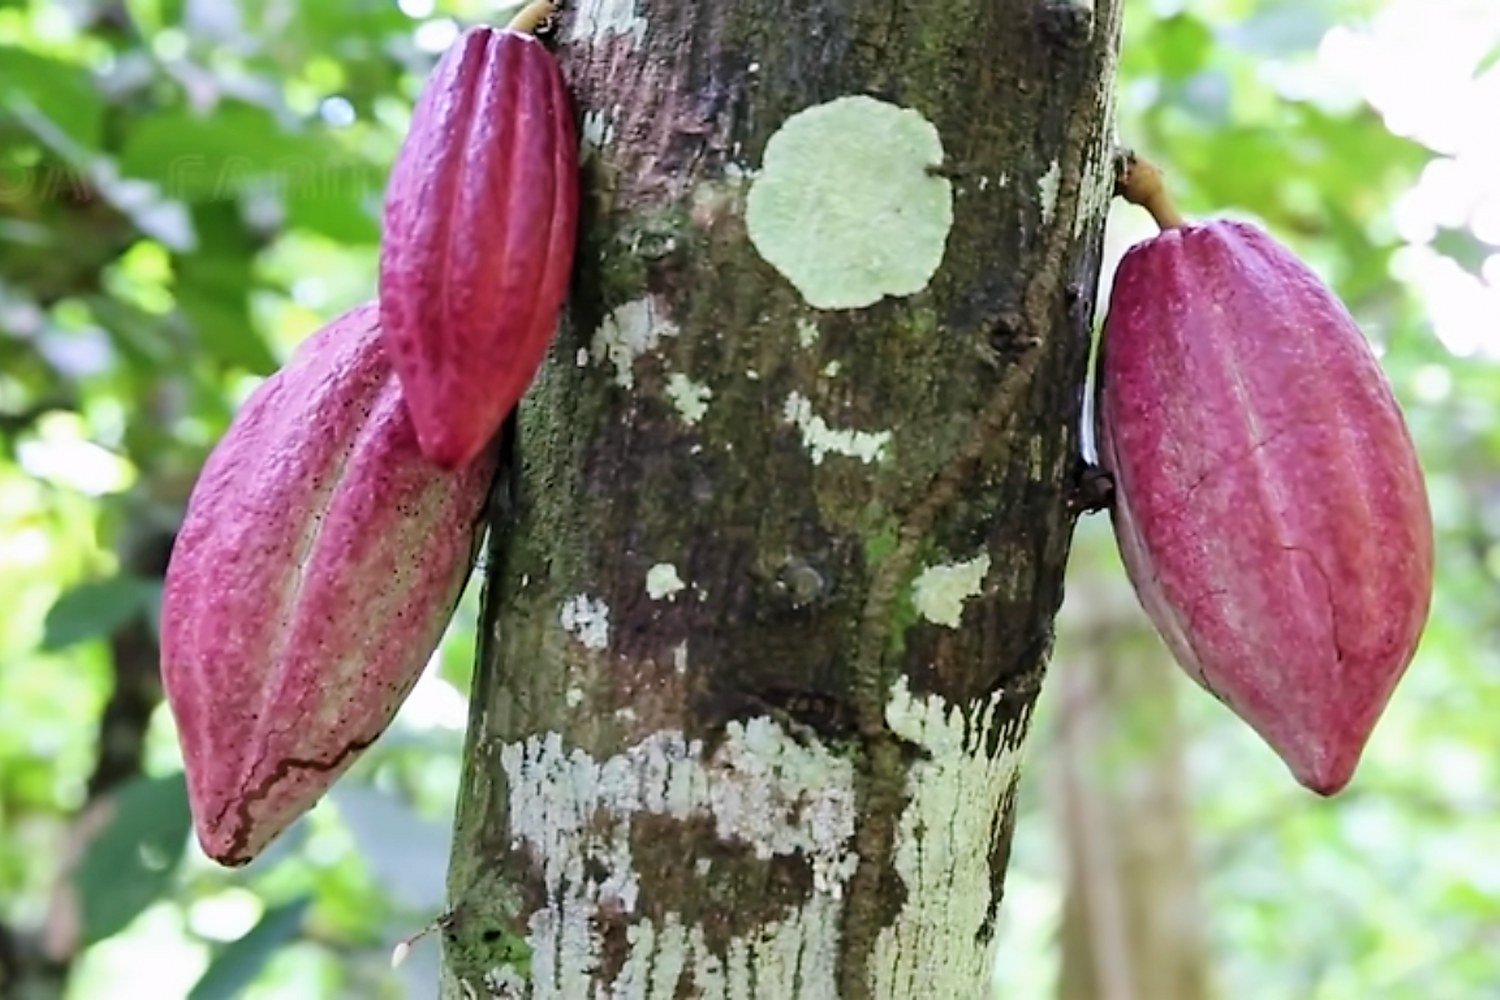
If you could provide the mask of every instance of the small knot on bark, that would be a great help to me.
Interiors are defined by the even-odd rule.
[[[1112,474],[1099,465],[1082,463],[1075,480],[1069,499],[1069,506],[1075,515],[1110,509],[1114,503],[1115,486]]]

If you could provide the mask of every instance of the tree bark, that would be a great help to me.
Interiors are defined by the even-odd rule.
[[[772,0],[587,0],[564,11],[556,33],[586,143],[585,214],[570,310],[548,363],[521,409],[491,524],[486,601],[444,924],[444,995],[452,997],[975,997],[989,983],[1021,747],[1048,653],[1077,503],[1078,425],[1105,207],[1113,186],[1110,110],[1119,2]]]

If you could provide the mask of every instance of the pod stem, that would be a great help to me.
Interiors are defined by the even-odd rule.
[[[1117,172],[1115,193],[1130,203],[1143,207],[1148,211],[1162,230],[1184,227],[1187,220],[1178,210],[1167,194],[1162,172],[1156,165],[1132,152],[1126,152],[1121,157]]]
[[[530,34],[536,34],[543,24],[555,14],[558,5],[547,0],[534,0],[526,5],[507,23],[507,30]]]

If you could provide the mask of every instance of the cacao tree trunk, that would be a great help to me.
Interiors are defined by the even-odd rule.
[[[989,982],[1019,756],[1048,653],[1079,493],[1078,425],[1104,211],[1113,186],[1110,103],[1119,26],[1118,2],[588,0],[563,11],[556,36],[586,142],[584,227],[568,316],[544,370],[522,407],[492,517],[485,610],[444,923],[446,997],[978,997]]]

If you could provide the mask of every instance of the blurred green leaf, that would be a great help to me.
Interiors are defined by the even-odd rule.
[[[378,218],[383,196],[384,176],[374,167],[351,164],[340,170],[329,169],[319,182],[294,185],[285,193],[288,226],[309,230],[348,245],[372,245],[378,242],[380,233]]]
[[[192,216],[200,239],[197,250],[174,257],[176,276],[174,291],[179,307],[191,323],[200,346],[207,355],[226,364],[242,367],[255,374],[268,375],[277,368],[277,360],[252,321],[248,294],[257,283],[254,274],[255,241],[233,204],[216,202],[196,205]]]
[[[1500,44],[1497,44],[1481,59],[1472,75],[1477,78],[1489,72],[1500,64]]]
[[[1157,34],[1153,41],[1157,63],[1162,76],[1169,81],[1182,80],[1198,72],[1207,65],[1213,42],[1212,32],[1201,21],[1187,14],[1179,14],[1162,21],[1157,27]]]
[[[93,316],[109,334],[116,348],[133,362],[143,366],[159,366],[168,362],[178,347],[168,330],[168,318],[151,314],[134,305],[109,295],[94,295],[85,299]]]
[[[1469,228],[1440,228],[1431,243],[1434,250],[1452,260],[1469,273],[1478,277],[1488,259],[1497,252],[1497,248],[1477,238]]]
[[[100,148],[104,108],[104,103],[87,68],[10,46],[0,46],[0,80],[5,83],[0,89],[0,105],[12,112],[33,110],[40,113],[69,139],[87,151],[94,152]]]
[[[173,881],[192,827],[184,776],[181,772],[165,777],[136,779],[116,790],[101,806],[109,811],[105,824],[89,843],[83,862],[72,875],[72,884],[78,895],[84,944],[91,944],[117,933],[166,892]]]
[[[288,132],[267,109],[240,102],[224,102],[209,116],[178,113],[141,118],[126,138],[119,162],[125,174],[159,183],[169,197],[190,201],[234,200],[253,190],[285,191],[299,185],[319,185],[339,151],[322,133]]]
[[[177,25],[181,22],[185,0],[126,0],[125,5],[138,29],[145,35],[150,35],[160,31],[164,28]]]
[[[255,374],[268,375],[276,369],[277,361],[251,320],[248,302],[244,294],[244,261],[211,257],[191,257],[179,269],[179,281],[176,291],[179,306],[191,322],[200,345],[211,356],[225,363],[242,367]]]
[[[280,949],[300,936],[306,913],[312,902],[312,897],[306,896],[268,909],[254,927],[243,936],[222,948],[188,995],[188,1000],[233,1000],[252,984],[261,970]]]
[[[380,37],[397,31],[410,30],[414,21],[397,4],[378,0],[345,0],[339,3],[302,4],[297,6],[299,26],[310,39],[343,43],[353,39]]]
[[[81,642],[108,636],[150,608],[159,590],[159,584],[125,575],[83,583],[61,594],[49,611],[45,620],[41,649],[51,653]]]

